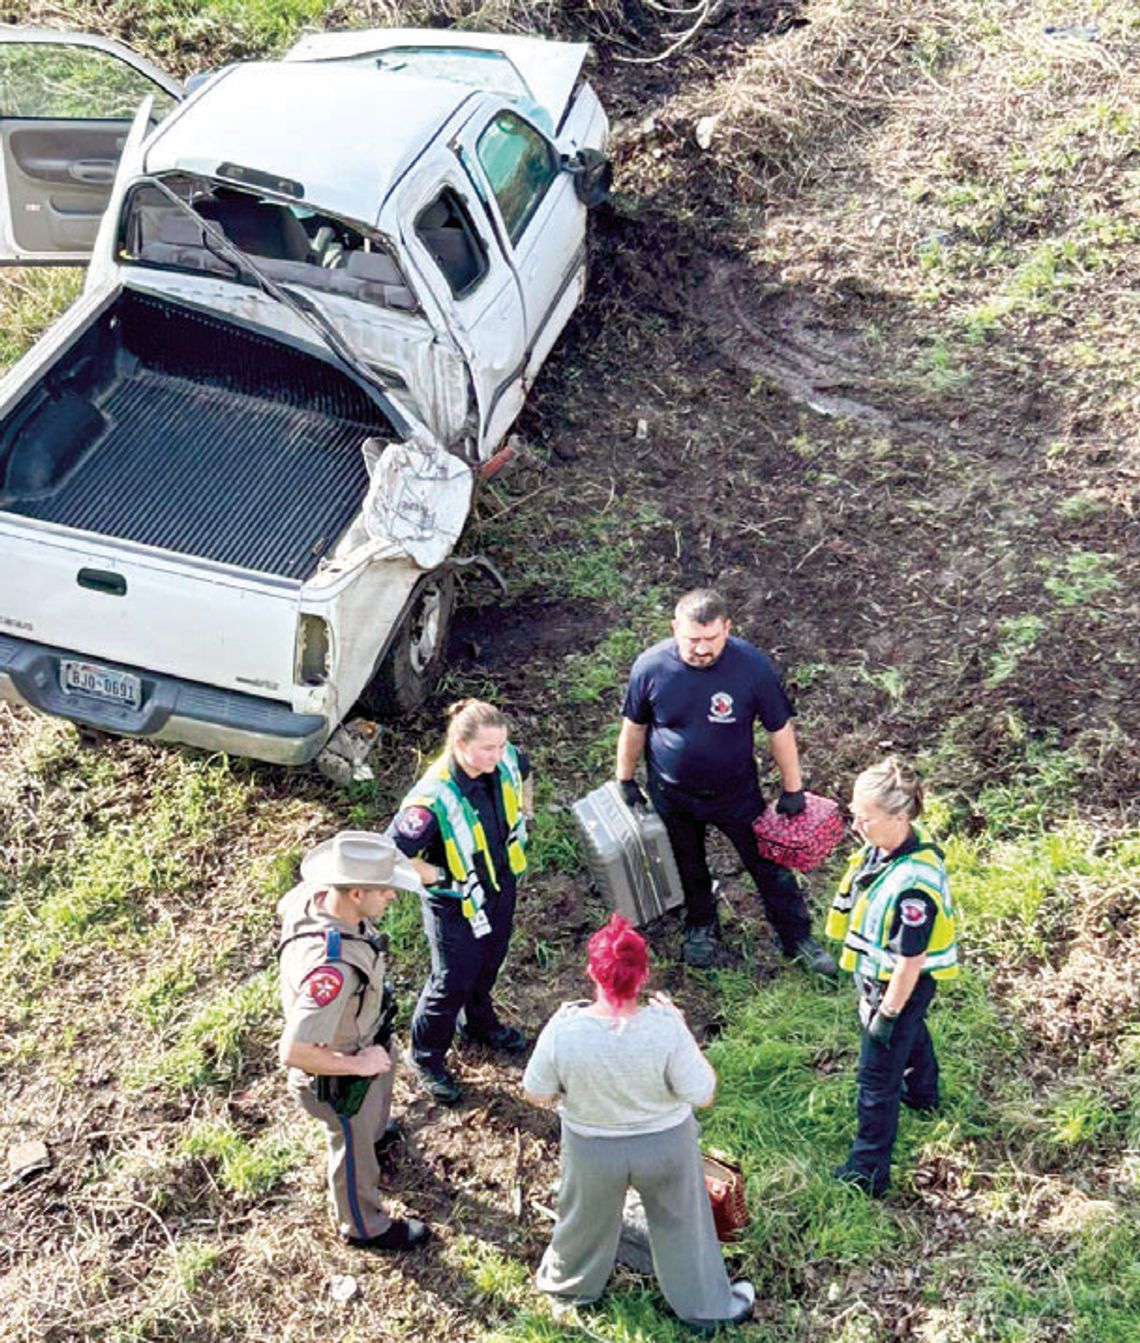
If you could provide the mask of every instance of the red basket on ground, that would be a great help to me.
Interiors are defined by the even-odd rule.
[[[821,865],[837,847],[844,833],[844,824],[838,803],[809,792],[805,794],[805,809],[796,816],[788,817],[776,812],[773,803],[752,823],[760,856],[780,865],[804,872],[810,871]]]

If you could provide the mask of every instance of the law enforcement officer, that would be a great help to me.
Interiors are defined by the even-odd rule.
[[[832,1174],[876,1197],[887,1189],[901,1103],[918,1112],[932,1112],[939,1104],[937,1060],[925,1017],[938,981],[958,975],[954,913],[942,853],[918,819],[922,810],[922,786],[915,773],[891,756],[857,776],[851,802],[853,825],[865,844],[851,859],[828,916],[827,935],[844,943],[839,966],[855,975],[862,1031],[857,1098],[857,1132],[847,1160]]]
[[[371,1250],[405,1251],[425,1240],[429,1231],[420,1220],[390,1218],[378,1192],[378,1149],[389,1125],[394,1063],[391,1041],[391,996],[384,979],[386,939],[374,925],[399,890],[422,891],[418,876],[387,836],[346,830],[310,851],[301,864],[302,882],[281,899],[280,979],[285,1026],[279,1045],[279,1058],[289,1069],[290,1090],[305,1110],[323,1123],[328,1131],[328,1175],[330,1198],[339,1230],[350,1245]]]
[[[528,1043],[521,1031],[500,1022],[490,995],[508,950],[513,923],[517,881],[526,868],[527,819],[533,814],[529,758],[508,740],[508,720],[498,708],[474,699],[451,706],[445,750],[404,798],[389,831],[402,852],[408,856],[428,889],[420,896],[432,967],[415,1009],[411,1028],[412,1062],[422,1087],[442,1104],[456,1104],[463,1090],[444,1062],[458,1024],[466,1037],[507,1052],[523,1051]]]
[[[805,805],[796,738],[791,720],[796,714],[774,665],[762,651],[732,634],[725,601],[715,590],[699,589],[685,594],[676,604],[671,637],[642,652],[633,665],[623,706],[615,773],[627,804],[644,807],[645,798],[633,776],[644,753],[649,797],[664,822],[678,866],[685,897],[686,926],[682,958],[692,966],[708,966],[719,934],[715,897],[706,854],[706,836],[710,824],[727,835],[756,884],[785,955],[800,959],[818,974],[835,975],[835,962],[811,934],[807,906],[793,873],[759,856],[751,823],[763,809],[754,753],[754,725],[758,719],[768,733],[769,747],[783,781],[777,811],[797,815]]]

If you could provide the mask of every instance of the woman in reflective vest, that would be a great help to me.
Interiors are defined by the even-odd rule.
[[[829,915],[826,935],[843,943],[839,967],[855,974],[862,1034],[857,1086],[857,1133],[846,1161],[833,1172],[835,1177],[876,1197],[889,1185],[891,1154],[897,1131],[900,1103],[922,1114],[938,1108],[938,1065],[925,1017],[938,980],[956,977],[958,960],[953,907],[942,853],[918,819],[922,810],[922,786],[914,772],[891,756],[857,776],[851,802],[853,825],[865,845],[849,862]]]
[[[529,758],[508,740],[508,720],[494,705],[468,699],[450,708],[446,747],[406,796],[389,832],[402,852],[411,858],[428,891],[421,898],[424,924],[431,950],[432,971],[422,990],[412,1021],[412,1065],[421,1084],[433,1098],[445,1104],[457,1104],[463,1091],[444,1061],[458,1025],[465,1037],[508,1052],[524,1050],[528,1041],[520,1031],[499,1021],[490,995],[508,950],[513,921],[517,881],[526,868],[527,819],[532,813]]]

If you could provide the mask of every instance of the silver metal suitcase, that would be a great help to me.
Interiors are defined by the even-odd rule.
[[[581,833],[587,865],[596,887],[609,904],[636,926],[642,926],[684,903],[679,874],[664,824],[654,811],[630,808],[623,801],[618,783],[612,779],[573,805],[573,813]]]

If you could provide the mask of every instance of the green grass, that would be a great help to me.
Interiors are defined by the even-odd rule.
[[[223,1190],[245,1199],[251,1199],[268,1192],[277,1186],[286,1174],[309,1160],[307,1149],[282,1134],[270,1132],[249,1140],[228,1120],[198,1122],[179,1140],[178,1151],[184,1155],[202,1160],[217,1170],[217,1180]]]
[[[991,656],[986,685],[992,688],[1007,680],[1036,645],[1045,627],[1045,622],[1042,617],[1033,613],[1021,615],[1003,620],[999,626],[1000,643],[997,649]]]
[[[557,592],[565,598],[621,603],[624,612],[623,625],[627,624],[632,613],[628,610],[630,599],[638,595],[630,591],[629,575],[640,547],[663,531],[671,538],[673,529],[651,501],[612,507],[613,500],[589,498],[579,501],[580,507],[572,515],[552,515],[537,527],[535,516],[524,509],[509,509],[509,502],[488,490],[493,502],[489,517],[476,520],[472,530],[483,545],[509,555],[523,594]],[[653,602],[653,591],[641,595],[644,601]]]
[[[1092,551],[1074,551],[1067,555],[1061,565],[1050,559],[1041,561],[1041,566],[1048,572],[1043,585],[1062,607],[1083,607],[1086,612],[1097,605],[1097,599],[1119,590],[1121,586],[1120,580],[1112,571],[1116,562],[1114,556]]]
[[[259,1042],[262,1050],[279,1029],[276,968],[257,973],[241,983],[224,988],[207,998],[177,1031],[173,1042],[138,1060],[125,1079],[128,1088],[141,1089],[156,1086],[172,1094],[198,1089],[233,1085],[242,1075],[251,1051]]]
[[[160,786],[141,800],[113,754],[79,751],[73,731],[46,720],[31,736],[24,766],[26,780],[66,772],[68,786],[52,796],[60,811],[58,822],[68,841],[43,854],[29,850],[27,862],[15,866],[14,891],[0,917],[4,948],[0,961],[20,983],[39,985],[79,947],[120,946],[168,931],[172,903],[183,899],[198,879],[197,860],[246,807],[250,787],[233,775],[223,758],[199,759],[171,754],[159,757]],[[19,836],[20,821],[11,828]]]
[[[129,24],[133,42],[163,61],[186,73],[216,66],[220,59],[256,59],[281,52],[297,38],[305,25],[317,25],[328,8],[328,0],[157,0],[141,11],[122,0],[114,0],[106,21],[115,26]],[[215,58],[207,61],[195,53],[213,49]]]
[[[463,1235],[456,1240],[449,1257],[468,1280],[471,1294],[480,1302],[500,1310],[519,1306],[524,1301],[530,1282],[530,1273],[519,1260],[503,1253],[500,1249],[473,1236]]]
[[[539,776],[535,786],[536,819],[529,828],[530,833],[527,854],[529,872],[533,878],[548,873],[573,874],[580,870],[582,864],[577,841],[577,828],[568,806],[555,801],[555,783],[549,778]]]
[[[804,276],[837,325],[879,321],[878,353],[894,349],[901,312],[914,325],[900,382],[910,394],[955,398],[971,489],[1007,484],[986,475],[991,407],[1041,409],[991,455],[1026,459],[1015,506],[1038,520],[1041,547],[1010,547],[1024,590],[997,567],[991,625],[977,640],[977,712],[959,714],[929,687],[939,659],[861,665],[858,691],[876,710],[858,722],[844,693],[865,629],[853,622],[839,641],[792,641],[810,761],[813,732],[836,744],[840,770],[879,733],[921,743],[962,923],[965,970],[932,1009],[947,1105],[933,1122],[903,1116],[892,1198],[872,1204],[826,1178],[852,1134],[857,1032],[848,985],[831,994],[797,971],[754,978],[764,926],[733,929],[744,967],[679,980],[727,1025],[712,1051],[722,1079],[705,1138],[742,1160],[756,1222],[729,1258],[761,1288],[762,1320],[733,1335],[745,1343],[888,1343],[896,1318],[878,1299],[918,1306],[923,1343],[1133,1343],[1140,1335],[1140,1229],[1136,1217],[1140,1136],[1140,1028],[1128,1018],[1094,1048],[1042,1045],[1038,992],[1076,947],[1125,956],[1140,876],[1140,844],[1108,801],[1086,801],[1102,764],[1094,739],[1031,698],[1034,677],[1070,628],[1103,637],[1105,674],[1125,668],[1127,647],[1108,635],[1131,590],[1127,556],[1112,548],[1127,462],[1095,417],[1110,410],[1126,444],[1140,378],[1120,336],[1140,238],[1134,72],[1119,56],[1140,30],[1133,7],[1097,0],[1086,17],[1101,26],[1100,43],[1053,53],[1040,35],[1053,10],[971,2],[923,15],[902,8],[876,36],[876,8],[817,6],[780,73],[820,75],[828,125],[863,98],[876,124],[871,141],[843,134],[842,155],[872,187],[887,227],[862,228],[856,193],[827,198],[854,225],[837,248],[811,195],[850,189],[828,166],[827,137],[803,141],[802,171],[771,178],[762,139],[750,158],[765,216],[717,216],[712,193],[701,196],[701,223],[728,247],[757,248],[773,223],[770,263],[794,296]],[[60,723],[22,720],[10,728],[0,802],[5,861],[0,879],[0,1028],[14,1129],[61,1117],[53,1206],[64,1207],[32,1269],[59,1276],[14,1280],[21,1306],[54,1308],[72,1264],[81,1305],[54,1335],[128,1343],[320,1330],[348,1343],[427,1336],[512,1343],[677,1343],[688,1339],[651,1283],[622,1275],[580,1325],[554,1322],[530,1280],[534,1260],[477,1223],[441,1226],[431,1289],[400,1264],[364,1269],[361,1297],[342,1310],[324,1292],[343,1255],[283,1184],[303,1164],[316,1190],[318,1126],[304,1125],[307,1155],[281,1135],[287,1106],[271,1047],[279,1025],[272,961],[276,898],[291,885],[312,824],[380,824],[389,785],[356,786],[279,829],[281,853],[261,857],[286,793],[315,795],[266,772],[123,744],[91,753]],[[627,313],[644,295],[601,274],[600,300],[570,358],[538,387],[537,439],[558,449],[560,424],[604,414],[613,442],[581,436],[594,470],[552,456],[526,484],[495,481],[470,537],[510,570],[512,601],[576,604],[592,632],[518,707],[550,719],[550,767],[540,771],[531,864],[539,898],[580,870],[568,800],[583,782],[610,775],[622,681],[635,652],[667,631],[668,595],[693,518],[677,490],[659,492],[626,449],[646,351],[670,352],[653,371],[677,432],[634,451],[679,452],[707,397],[748,418],[761,457],[778,393],[764,376],[686,364],[689,331],[674,312]],[[281,48],[328,12],[325,0],[167,0],[142,8],[113,0],[95,18],[183,72]],[[781,492],[810,470],[813,500],[860,535],[863,502],[848,473],[886,471],[909,429],[869,440],[788,403]],[[420,4],[334,10],[337,24],[455,19],[474,27],[553,25],[605,47],[621,5]],[[628,192],[668,194],[694,168],[687,120],[659,119],[650,95],[619,142]],[[10,364],[79,291],[79,271],[6,272],[0,363]],[[428,964],[417,901],[403,898],[388,913],[393,971],[409,994]],[[505,979],[559,975],[579,929],[546,928],[514,946]],[[446,1116],[422,1126],[423,1175],[467,1189]],[[947,507],[937,462],[912,497],[891,480],[898,518],[937,521]],[[599,314],[622,346],[623,382],[594,379],[592,320]],[[813,69],[809,46],[840,13],[853,24],[842,63]],[[794,142],[813,119],[774,85],[761,106]],[[975,101],[980,122],[951,137],[979,62],[992,74]],[[959,537],[980,549],[1009,543],[1000,523],[972,530],[966,514]],[[496,678],[452,674],[447,688],[497,698]],[[419,727],[393,729],[392,749],[413,754]],[[129,1255],[132,1224],[154,1234],[145,1255]],[[745,153],[748,125],[721,141],[726,157]],[[418,1163],[397,1191],[417,1213]],[[1105,62],[1089,96],[1071,95],[1096,60]],[[76,1095],[101,1137],[86,1150]],[[708,565],[743,563],[739,536]],[[906,145],[912,177],[885,156],[891,144]],[[701,477],[691,509],[718,506]],[[671,57],[681,100],[697,88]],[[11,1192],[38,1208],[47,1184]],[[916,1176],[951,1173],[931,1195]],[[1056,443],[1032,457],[1042,423]],[[699,66],[709,29],[687,47]],[[608,80],[612,48],[590,77]],[[501,1110],[467,1112],[498,1127]]]
[[[193,1303],[195,1296],[208,1289],[220,1270],[222,1256],[216,1245],[203,1238],[189,1238],[169,1245],[158,1257],[137,1295],[134,1317],[127,1322],[112,1325],[105,1335],[109,1343],[155,1343],[159,1340],[186,1338],[199,1317]]]
[[[0,301],[3,307],[4,321],[0,330],[0,368],[7,367],[23,354],[55,319],[78,297],[85,272],[75,268],[45,268],[9,271],[0,279]]]
[[[182,1010],[186,1000],[193,991],[197,980],[194,957],[185,953],[171,960],[164,961],[147,972],[141,983],[131,989],[127,996],[127,1003],[148,1026],[157,1027],[165,1023]]]

